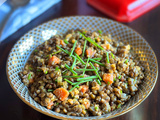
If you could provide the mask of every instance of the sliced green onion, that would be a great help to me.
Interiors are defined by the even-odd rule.
[[[118,104],[117,108],[120,108],[121,106],[121,104]]]
[[[74,74],[77,75],[77,73],[66,64],[65,63],[65,67]]]
[[[128,59],[124,62],[127,64],[129,60]]]
[[[53,53],[50,54],[53,55],[61,52],[61,50],[57,51]]]
[[[78,55],[75,53],[74,53],[78,60],[83,64],[85,64],[85,62],[78,56],[80,55]]]
[[[103,58],[91,58],[94,60],[101,60]]]
[[[101,83],[99,79],[96,79],[96,81],[100,86],[101,84]]]
[[[59,103],[56,103],[56,105],[59,105]]]
[[[31,67],[28,68],[31,70],[33,70],[33,68]]]
[[[85,66],[85,69],[86,69],[89,61],[89,57],[88,56],[87,62]],[[85,74],[85,70],[83,72],[83,76]]]
[[[92,67],[92,68],[96,70],[95,72],[100,80],[102,80],[102,79],[99,74],[97,70],[91,62],[89,63]]]
[[[102,31],[100,30],[97,31],[101,34],[102,34]]]
[[[55,46],[57,47],[61,50],[67,54],[71,54],[70,53],[68,50],[64,50],[64,49],[57,45]]]
[[[121,95],[123,93],[121,89],[120,91]]]
[[[64,41],[67,45],[69,42],[65,39],[64,40]]]
[[[82,56],[84,57],[86,47],[87,41],[86,39],[84,44]]]
[[[31,76],[31,72],[28,76],[28,80],[30,80]]]
[[[75,41],[70,53],[70,55],[71,57],[76,46],[77,41],[75,39]]]
[[[47,72],[49,71],[45,71],[45,74],[49,73]]]
[[[86,37],[86,36],[79,32],[85,39],[95,46],[96,46],[102,50],[105,50],[103,48],[91,39],[92,38]]]
[[[54,81],[57,82],[57,79]]]
[[[76,57],[73,57],[74,59],[73,63],[71,67],[72,70],[76,64]]]
[[[93,59],[90,59],[90,61],[91,61],[98,64],[102,66],[105,66],[105,64],[99,62]]]
[[[76,69],[76,71],[96,71],[93,69]]]
[[[116,78],[114,78],[114,81],[116,81]]]
[[[51,92],[53,91],[53,89],[49,89],[46,91]]]
[[[109,58],[109,53],[108,52],[106,53],[107,59],[107,63],[110,63]]]
[[[65,78],[63,79],[72,85],[73,83],[69,80]]]
[[[83,76],[63,76],[61,77],[68,78],[74,78],[85,77]]]
[[[121,75],[117,78],[120,79],[121,79]]]
[[[65,75],[67,73],[67,69],[66,68],[63,72],[62,70],[62,74]]]
[[[34,51],[37,52],[39,51],[35,49]]]
[[[113,59],[114,59],[114,54],[112,53],[110,53]]]
[[[88,76],[90,77],[78,78],[77,81],[80,81],[90,79],[94,79],[99,77],[97,76]]]

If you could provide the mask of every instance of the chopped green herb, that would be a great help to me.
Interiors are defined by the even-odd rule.
[[[79,61],[83,64],[85,65],[85,62],[78,56],[80,55],[78,55],[75,53],[74,53]]]
[[[87,33],[84,31],[81,33],[84,35]]]
[[[63,76],[61,77],[68,78],[74,78],[85,77],[83,76]]]
[[[79,39],[83,38],[82,37],[81,33],[79,36]]]
[[[50,54],[52,55],[62,52],[62,50],[58,50],[60,51],[57,51],[53,53]]]
[[[79,86],[76,87],[79,88]]]
[[[31,76],[31,72],[28,76],[28,80],[30,80]]]
[[[79,86],[79,84],[76,85],[69,90],[69,92],[70,92],[75,88]]]
[[[121,75],[117,78],[120,79],[121,79]]]
[[[134,79],[134,82],[136,82],[136,79]]]
[[[90,79],[94,79],[99,77],[97,76],[88,76],[90,77],[78,78],[77,81],[80,81]]]
[[[112,53],[110,53],[113,59],[114,59],[114,54]]]
[[[47,72],[49,71],[45,71],[45,74],[49,73]]]
[[[65,75],[67,73],[67,69],[61,72],[63,73],[61,74]]]
[[[81,62],[79,61],[75,64],[79,64]]]
[[[73,63],[71,67],[72,70],[76,64],[76,57],[73,57],[74,59]]]
[[[87,37],[81,33],[79,32],[85,39],[95,46],[101,49],[101,50],[105,50],[103,48],[91,39],[92,38]]]
[[[65,39],[64,40],[64,41],[67,45],[69,42]]]
[[[31,67],[28,68],[31,70],[33,70],[33,68]]]
[[[54,81],[57,82],[57,79]]]
[[[89,57],[88,56],[87,62],[84,69],[85,69],[86,69],[89,61]],[[85,70],[83,72],[83,76],[85,74]]]
[[[102,80],[102,79],[99,74],[95,67],[94,66],[90,61],[89,65],[90,64],[94,70],[95,70],[97,71],[95,71],[99,79]]]
[[[75,86],[70,89],[69,92],[70,92],[75,88],[77,87],[82,83],[88,82],[93,80],[91,79],[87,79],[89,80],[85,80],[78,82],[72,84],[75,85]]]
[[[124,83],[127,85],[128,85],[128,83]]]
[[[109,80],[108,82],[108,86],[110,84]]]
[[[91,58],[94,60],[101,60],[103,58]]]
[[[67,54],[71,55],[69,54],[71,53],[67,50],[64,50],[64,49],[57,45],[55,46],[57,47],[61,50]]]
[[[59,103],[56,103],[56,105],[59,105]]]
[[[72,85],[73,83],[69,80],[65,78],[63,79]]]
[[[97,107],[96,105],[95,110],[98,110],[98,106]]]
[[[114,78],[114,81],[116,81],[116,78]]]
[[[49,57],[49,55],[46,55],[46,57]]]
[[[118,104],[117,109],[121,107],[121,104]]]
[[[129,60],[127,59],[125,62],[125,64],[127,64]]]
[[[97,31],[101,34],[102,34],[102,31],[100,30]]]
[[[37,52],[39,51],[35,49],[34,51]]]
[[[123,93],[121,89],[120,91],[121,95]]]
[[[70,55],[71,57],[76,46],[77,41],[75,39],[75,41],[70,53]]]
[[[101,83],[99,79],[96,79],[96,81],[100,86],[101,84]]]
[[[65,63],[65,67],[74,74],[77,75],[77,73],[66,64]]]
[[[96,71],[93,69],[76,69],[76,71]]]
[[[56,71],[60,70],[58,66],[55,68]]]
[[[53,91],[53,89],[49,89],[46,91],[51,92]]]
[[[84,57],[86,47],[87,41],[86,39],[84,44],[82,56]]]
[[[107,59],[107,63],[110,63],[109,58],[109,53],[108,52],[106,53]]]
[[[105,64],[99,62],[93,59],[90,59],[90,61],[98,64],[102,66],[105,66]]]

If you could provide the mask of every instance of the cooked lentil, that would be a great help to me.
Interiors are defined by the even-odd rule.
[[[72,30],[64,35],[56,35],[46,41],[41,45],[36,48],[31,55],[23,70],[20,74],[23,83],[28,87],[30,95],[34,98],[34,100],[43,106],[56,112],[69,115],[85,117],[86,116],[99,116],[120,108],[124,104],[138,91],[138,85],[143,82],[144,76],[144,69],[139,63],[137,59],[131,53],[131,49],[130,45],[125,45],[112,38],[111,39],[111,35],[103,35],[102,31],[98,29],[98,32],[94,32],[83,30]]]

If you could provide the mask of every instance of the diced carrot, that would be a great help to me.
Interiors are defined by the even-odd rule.
[[[64,46],[65,44],[63,40],[60,40],[60,45]]]
[[[113,74],[109,73],[104,73],[103,76],[103,81],[108,84],[112,84],[113,82]]]
[[[88,91],[88,86],[87,85],[83,85],[81,87],[80,85],[80,90],[82,93],[86,93],[84,92]]]
[[[66,89],[62,88],[56,88],[58,89],[54,90],[53,94],[54,93],[57,97],[58,98],[62,101],[63,101],[68,97],[69,93]]]
[[[106,50],[109,50],[110,49],[110,45],[108,44],[104,44],[100,45]]]
[[[87,57],[93,57],[95,53],[93,50],[89,49],[87,49],[86,52]]]
[[[34,81],[34,79],[29,79],[29,84],[32,84]]]
[[[60,59],[58,57],[54,56],[52,56],[49,60],[49,64],[48,62],[49,65],[58,64],[60,63]]]
[[[50,101],[47,106],[47,109],[51,109],[51,108],[53,105],[53,101]]]
[[[75,53],[79,55],[83,54],[82,53],[82,49],[79,47],[78,46],[75,50]]]

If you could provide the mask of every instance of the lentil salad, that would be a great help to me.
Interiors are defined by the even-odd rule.
[[[48,108],[60,113],[75,116],[81,116],[81,117],[102,115],[119,108],[129,100],[138,90],[138,85],[143,82],[144,76],[144,68],[140,65],[138,61],[131,53],[130,49],[131,49],[130,45],[126,45],[114,39],[109,35],[103,35],[101,29],[96,32],[87,31],[84,29],[81,30],[72,30],[65,34],[67,35],[56,35],[36,48],[31,55],[23,70],[20,74],[23,83],[28,87],[30,95],[35,101]]]

